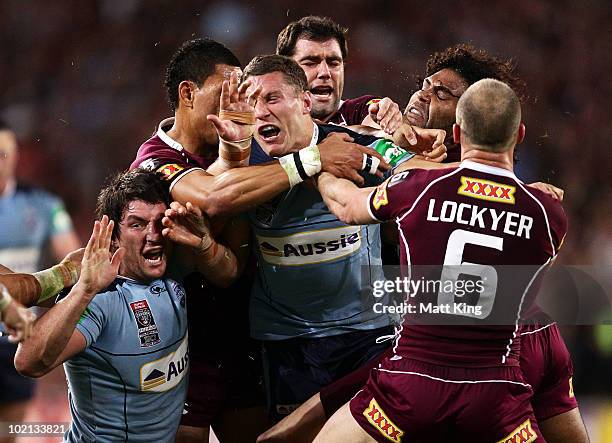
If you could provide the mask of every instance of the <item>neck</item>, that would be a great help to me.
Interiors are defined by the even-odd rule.
[[[178,110],[175,115],[174,123],[171,129],[167,131],[167,135],[177,142],[181,144],[185,150],[192,154],[204,157],[217,157],[218,153],[218,148],[217,144],[208,144],[201,136],[197,127]]]
[[[10,177],[6,178],[0,178],[0,196],[4,195],[11,187],[14,182],[14,179]]]
[[[479,147],[471,145],[462,145],[462,151],[461,160],[468,160],[503,169],[513,171],[513,157],[514,147],[502,152],[492,152],[479,149]]]

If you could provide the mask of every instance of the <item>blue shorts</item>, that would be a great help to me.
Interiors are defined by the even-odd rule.
[[[6,405],[12,403],[26,401],[33,397],[34,392],[35,380],[19,375],[14,366],[14,356],[18,345],[8,342],[8,338],[4,336],[0,338],[0,405]]]
[[[268,409],[271,418],[276,421],[289,414],[305,401],[323,388],[375,358],[389,347],[389,342],[377,343],[378,337],[394,334],[393,326],[371,330],[356,331],[328,337],[314,338],[298,338],[276,341],[262,341],[265,386]]]

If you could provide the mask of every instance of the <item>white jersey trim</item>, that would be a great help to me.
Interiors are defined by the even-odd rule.
[[[163,120],[159,123],[158,128],[156,133],[159,138],[165,143],[172,148],[180,152],[184,150],[183,146],[178,142],[173,139],[169,136],[167,134],[162,128],[168,125],[174,124],[175,119],[174,117],[170,117]]]
[[[542,327],[532,331],[523,332],[519,334],[521,336],[533,334],[540,332],[556,324],[556,322],[552,322],[554,323],[550,323]]]
[[[403,371],[391,370],[380,368],[372,368],[378,371],[385,372],[393,374],[408,375],[414,375],[419,376],[446,383],[463,384],[495,383],[507,383],[514,384],[526,387],[531,389],[531,385],[515,381],[507,380],[499,380],[495,379],[487,380],[449,380],[436,377],[426,374],[416,372],[408,371]]]

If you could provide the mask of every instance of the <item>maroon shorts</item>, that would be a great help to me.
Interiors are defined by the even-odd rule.
[[[397,360],[385,359],[379,368],[372,369],[367,385],[350,401],[350,409],[353,417],[366,432],[379,442],[481,442],[543,442],[530,402],[532,394],[531,388],[524,381],[519,367],[463,368],[439,366],[410,359],[404,358]]]
[[[571,358],[557,325],[554,323],[544,326],[536,324],[523,326],[521,330],[521,346],[520,365],[526,381],[531,385],[534,392],[534,396],[531,401],[536,417],[540,422],[549,418],[567,412],[579,406],[573,392],[572,380],[573,374],[573,366]]]

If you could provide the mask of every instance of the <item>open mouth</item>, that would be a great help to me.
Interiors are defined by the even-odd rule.
[[[261,136],[264,141],[268,141],[278,136],[280,132],[280,128],[275,125],[271,124],[267,124],[260,126],[258,130],[258,134]]]
[[[426,122],[426,112],[422,109],[416,106],[411,106],[405,111],[405,115],[407,118],[410,124],[423,127]]]
[[[143,256],[148,264],[155,265],[159,265],[163,261],[163,257],[164,253],[163,248],[159,247],[160,248],[153,248],[143,252]]]
[[[333,87],[329,86],[317,86],[310,89],[310,91],[315,97],[325,99],[330,98],[334,90]]]

